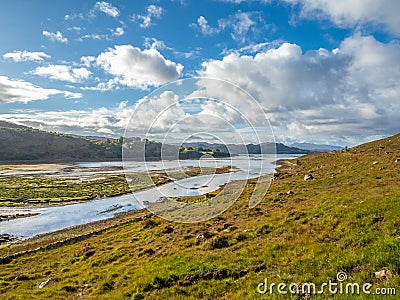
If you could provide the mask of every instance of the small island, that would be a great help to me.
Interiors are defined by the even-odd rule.
[[[219,149],[205,149],[201,147],[195,148],[188,146],[190,147],[180,147],[179,152],[179,159],[198,159],[204,156],[208,155],[214,157],[230,157],[230,153],[222,151]]]

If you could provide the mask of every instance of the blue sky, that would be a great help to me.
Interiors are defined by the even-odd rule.
[[[399,132],[398,112],[400,107],[400,48],[399,44],[400,22],[396,14],[400,9],[400,2],[395,0],[270,0],[258,1],[232,0],[110,1],[15,1],[3,1],[0,16],[0,118],[48,130],[78,134],[118,136],[122,134],[130,119],[134,117],[140,102],[142,114],[159,106],[164,100],[141,102],[144,97],[155,89],[171,81],[199,76],[206,76],[229,81],[244,89],[255,98],[266,114],[277,140],[289,143],[295,141],[320,142],[344,145],[350,145]],[[244,115],[252,114],[253,107],[244,107],[240,100],[232,96],[228,98],[233,106],[241,108]],[[216,113],[203,103],[196,111]],[[230,120],[229,111],[225,109],[220,111],[224,119]],[[218,92],[208,86],[210,95],[217,97]]]

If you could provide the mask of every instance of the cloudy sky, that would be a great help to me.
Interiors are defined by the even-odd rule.
[[[160,110],[165,112],[157,125],[167,130],[180,118],[186,129],[197,127],[201,124],[221,128],[222,120],[240,131],[245,129],[238,119],[249,118],[253,126],[265,126],[259,120],[261,116],[267,119],[277,140],[287,143],[296,141],[326,143],[351,146],[366,141],[400,132],[398,113],[400,109],[400,17],[400,0],[237,0],[91,1],[39,1],[3,0],[0,15],[0,105],[0,119],[16,122],[48,130],[87,135],[119,136],[123,134],[126,126],[133,132],[147,126]],[[179,102],[181,95],[177,91],[166,88],[150,97],[146,95],[172,81],[202,76],[224,80],[240,87],[258,102],[251,104],[229,85],[220,85],[205,81],[198,85],[199,91],[187,89],[187,96],[196,94],[223,100],[227,106],[211,101],[201,101],[195,109],[191,103],[192,112]]]

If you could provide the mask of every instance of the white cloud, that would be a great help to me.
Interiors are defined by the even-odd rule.
[[[81,98],[82,94],[78,93],[74,93],[67,91],[63,91],[55,89],[48,89],[39,87],[29,82],[21,80],[13,80],[5,76],[0,76],[0,103],[6,103],[21,102],[25,103],[36,100],[47,100],[51,96],[59,94],[63,95],[67,98]]]
[[[211,60],[203,63],[203,68],[198,75],[228,80],[239,85],[255,97],[266,111],[280,138],[293,136],[294,138],[319,136],[315,139],[327,140],[336,137],[338,143],[345,144],[351,135],[368,136],[394,133],[399,131],[397,113],[400,109],[400,84],[398,80],[400,76],[400,46],[396,44],[382,44],[370,36],[355,35],[343,41],[339,48],[332,51],[321,49],[303,53],[301,48],[294,44],[284,43],[279,48],[266,50],[253,56],[235,54],[229,54],[221,60]],[[242,104],[240,99],[230,94],[230,91],[215,87],[208,87],[208,96],[228,97],[233,105],[246,113],[250,109]]]
[[[64,20],[67,21],[79,19],[83,20],[86,17],[81,13],[77,14],[67,14],[64,16]]]
[[[96,61],[96,57],[94,56],[82,56],[80,59],[83,65],[88,68],[92,65],[92,63]]]
[[[220,28],[214,28],[209,25],[208,22],[204,16],[200,16],[197,20],[197,24],[193,23],[192,25],[191,23],[191,27],[199,29],[202,33],[204,35],[212,35],[218,33],[220,30]]]
[[[63,43],[68,43],[68,39],[65,37],[63,37],[62,33],[59,31],[58,31],[55,33],[54,33],[47,31],[43,30],[45,31],[42,31],[43,36],[47,37],[52,41],[57,41]]]
[[[132,20],[136,21],[140,21],[140,27],[144,28],[148,28],[150,26],[154,24],[152,19],[160,19],[162,15],[163,15],[165,11],[162,7],[154,5],[148,5],[146,9],[146,14],[144,15],[137,14],[132,16]]]
[[[239,41],[243,43],[246,42],[247,34],[256,27],[257,23],[253,18],[255,14],[254,12],[244,12],[238,11],[236,14],[232,15],[228,18],[219,20],[220,27],[223,29],[227,27],[232,27],[232,31],[231,35],[234,40]]]
[[[144,45],[145,48],[150,49],[157,49],[161,50],[164,49],[168,49],[172,50],[172,49],[167,47],[164,42],[159,40],[155,38],[152,38],[146,37],[143,45]]]
[[[99,1],[101,2],[96,2],[92,10],[92,14],[96,13],[94,12],[100,11],[112,17],[116,18],[119,16],[119,12],[118,8],[114,7],[113,5],[109,3],[104,1]]]
[[[81,32],[82,28],[77,26],[74,26],[67,29],[70,31],[74,31],[78,33]]]
[[[38,52],[20,51],[12,51],[14,52],[5,53],[3,56],[4,59],[11,59],[15,61],[15,62],[30,61],[42,61],[45,59],[50,58],[50,55],[47,54],[43,52]]]
[[[148,134],[151,139],[160,139],[167,137],[167,142],[175,142],[182,141],[191,134],[197,132],[212,132],[224,139],[223,134],[229,129],[228,135],[233,132],[229,122],[235,122],[232,118],[224,119],[223,116],[228,109],[219,103],[205,103],[200,107],[196,105],[202,111],[194,115],[189,114],[185,105],[181,106],[180,97],[170,90],[165,90],[157,94],[142,98],[133,106],[128,107],[126,101],[120,103],[117,107],[109,108],[104,107],[88,110],[52,111],[23,111],[7,114],[2,114],[1,118],[7,120],[41,128],[47,130],[90,135],[96,134],[117,136],[123,135],[126,129],[126,136],[139,136],[144,137]],[[165,135],[170,130],[171,136]],[[233,142],[232,138],[225,141]]]
[[[86,39],[99,40],[105,40],[109,41],[112,40],[112,37],[116,37],[123,36],[125,33],[125,31],[123,27],[118,27],[114,29],[109,29],[110,34],[89,33],[81,36],[82,37],[78,38],[78,41],[82,41]]]
[[[106,82],[100,82],[95,86],[82,87],[79,89],[84,90],[99,91],[104,92],[109,91],[115,88],[117,88],[118,90],[117,82],[114,81],[116,80],[111,79]]]
[[[32,71],[32,74],[50,78],[55,80],[59,80],[71,82],[75,83],[80,82],[90,77],[91,72],[87,69],[82,67],[80,68],[72,68],[71,66],[63,65],[50,65],[38,67]]]
[[[190,24],[190,27],[194,28],[198,30],[204,35],[213,35],[218,33],[227,29],[231,29],[231,37],[236,41],[243,43],[250,39],[249,34],[256,32],[258,23],[263,21],[263,20],[258,12],[243,12],[239,10],[234,14],[231,15],[226,18],[222,18],[218,20],[218,27],[213,27],[209,25],[207,20],[204,16],[200,16],[197,20],[197,23]]]
[[[82,41],[84,39],[101,40],[110,40],[109,36],[106,34],[101,34],[93,33],[91,34],[87,34],[82,36],[79,40]]]
[[[265,3],[269,3],[273,0],[217,0],[221,2],[230,3],[239,4],[243,2],[258,2]]]
[[[337,0],[333,1],[329,0],[280,0],[293,4],[299,4],[301,7],[303,17],[312,18],[328,18],[339,26],[348,27],[353,27],[357,25],[364,25],[371,24],[384,26],[386,30],[397,35],[400,35],[400,19],[397,14],[400,10],[400,1],[396,0]]]
[[[164,132],[176,124],[178,120],[180,120],[186,116],[186,114],[178,102],[179,98],[176,94],[171,91],[164,91],[159,95],[150,97],[146,97],[138,101],[130,115],[131,121],[127,127],[127,135],[135,136],[135,134],[145,134],[149,131],[154,132]]]
[[[102,68],[108,73],[115,76],[115,82],[124,85],[141,89],[145,89],[151,86],[157,86],[170,81],[177,79],[180,75],[183,69],[182,65],[166,59],[154,48],[150,49],[142,50],[131,45],[120,45],[109,49],[98,56],[95,63]]]
[[[121,36],[125,34],[124,28],[122,27],[118,27],[114,30],[112,30],[112,35],[115,36]]]
[[[28,112],[24,111],[6,114],[2,114],[1,119],[16,122],[50,131],[56,131],[74,134],[122,136],[133,112],[133,107],[127,107],[127,102],[123,100],[117,107],[109,108],[102,107],[100,108],[89,110],[46,111],[36,111],[32,110]]]
[[[238,49],[224,49],[222,52],[223,55],[226,55],[234,53],[239,54],[254,54],[260,52],[264,52],[270,49],[278,47],[284,43],[284,41],[280,40],[273,40],[275,41],[258,43],[257,44],[251,43],[244,46]]]

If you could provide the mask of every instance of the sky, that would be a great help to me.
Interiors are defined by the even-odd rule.
[[[0,16],[0,119],[47,130],[74,134],[119,137],[127,130],[133,135],[143,135],[150,130],[154,139],[162,139],[164,131],[183,140],[204,133],[203,138],[213,140],[257,142],[252,135],[243,135],[249,128],[256,129],[261,141],[272,136],[281,143],[310,142],[350,146],[400,132],[400,43],[400,0],[196,0],[74,1],[41,1],[3,0]],[[180,101],[188,97],[198,97],[191,101]]]

